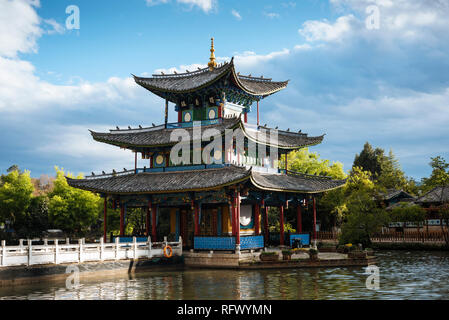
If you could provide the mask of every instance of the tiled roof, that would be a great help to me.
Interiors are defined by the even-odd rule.
[[[91,131],[92,137],[97,141],[119,146],[134,147],[171,145],[175,145],[178,141],[170,141],[171,133],[176,129],[167,129],[163,126],[159,126],[154,128],[146,128],[130,130],[111,131],[110,133],[100,133]],[[227,129],[230,129],[236,126],[240,120],[237,118],[224,118],[219,124],[201,126],[202,131],[206,129],[213,128],[223,132]],[[191,137],[193,136],[193,127],[185,127],[184,129],[188,131]]]
[[[440,186],[436,187],[416,200],[417,203],[444,203],[449,202],[449,185],[445,185],[447,186]]]
[[[391,190],[387,190],[387,193],[383,195],[384,200],[386,200],[388,201],[399,196],[403,196],[401,198],[405,200],[406,199],[414,199],[414,197],[408,193],[402,190],[390,189]]]
[[[272,174],[253,172],[252,171],[251,180],[255,186],[264,189],[275,191],[277,191],[311,193],[318,193],[342,187],[346,182],[346,180],[333,180],[329,178],[290,173],[286,175],[284,174]]]
[[[70,186],[100,193],[125,194],[158,193],[184,191],[198,191],[216,188],[231,184],[237,183],[250,177],[251,172],[243,167],[231,166],[227,166],[222,168],[184,171],[162,172],[132,173],[125,175],[102,178],[90,179],[74,179],[66,178]]]
[[[211,71],[207,68],[202,69],[192,72],[181,73],[166,75],[154,75],[150,78],[133,76],[136,83],[156,94],[163,93],[185,93],[194,91],[208,86],[224,77],[231,76],[231,80],[242,90],[250,94],[260,96],[267,96],[285,88],[289,81],[274,82],[269,79],[246,76],[242,76],[236,73],[234,67],[233,58],[230,63],[225,63]]]
[[[197,191],[206,190],[223,187],[241,182],[251,178],[251,182],[259,189],[284,192],[313,193],[317,193],[337,188],[343,186],[347,180],[333,180],[328,178],[295,174],[275,174],[259,173],[243,167],[239,167],[231,165],[220,168],[197,170],[183,171],[163,172],[141,173],[135,174],[131,172],[129,174],[113,176],[82,179],[67,179],[70,186],[99,193],[120,194],[166,193],[184,191]]]
[[[324,135],[313,137],[309,137],[307,134],[303,133],[290,132],[276,129],[277,131],[277,147],[282,148],[290,149],[291,148],[297,148],[311,146],[321,143],[324,139]],[[258,131],[249,129],[246,124],[242,123],[242,128],[246,136],[257,142],[262,143],[267,145],[271,145],[269,132],[270,133],[271,128],[259,126]],[[261,135],[261,131],[265,131],[265,134]]]
[[[92,137],[97,141],[119,146],[128,147],[145,147],[175,145],[178,141],[170,141],[170,136],[174,129],[161,126],[157,126],[159,127],[125,130],[113,130],[109,133],[100,133],[91,131]],[[235,129],[239,124],[247,137],[262,144],[271,145],[269,133],[270,128],[265,127],[261,128],[267,133],[264,135],[256,134],[256,130],[252,129],[248,129],[248,126],[242,122],[240,118],[222,118],[218,124],[206,125],[201,126],[201,131],[211,128],[217,129],[224,135],[226,129]],[[290,132],[279,130],[277,132],[277,144],[275,147],[287,149],[292,149],[315,145],[322,142],[324,135],[315,137],[310,137],[304,133]],[[183,129],[187,130],[191,138],[192,137],[193,127],[184,127]]]

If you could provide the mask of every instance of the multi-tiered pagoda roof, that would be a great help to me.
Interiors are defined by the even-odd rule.
[[[104,238],[107,231],[107,200],[113,207],[120,206],[120,236],[125,234],[126,208],[147,208],[146,235],[149,235],[149,216],[151,211],[151,237],[156,240],[159,208],[170,210],[170,230],[198,249],[215,249],[234,248],[226,244],[230,238],[214,238],[211,244],[204,246],[206,239],[202,235],[225,235],[235,237],[235,249],[240,250],[240,232],[247,237],[242,245],[247,249],[264,247],[260,233],[260,209],[264,208],[264,226],[265,244],[268,243],[268,213],[266,206],[278,206],[280,210],[280,245],[284,244],[284,220],[283,211],[290,203],[297,208],[299,233],[301,230],[301,207],[313,203],[313,229],[315,233],[316,215],[315,194],[341,187],[346,181],[290,171],[287,161],[289,152],[321,143],[325,135],[311,136],[300,131],[280,130],[259,124],[259,102],[286,87],[289,81],[273,81],[269,78],[240,75],[235,69],[234,60],[218,65],[215,58],[212,38],[210,61],[207,68],[171,74],[156,74],[149,78],[133,76],[136,83],[165,100],[165,122],[161,125],[144,126],[112,129],[107,132],[90,131],[94,140],[130,150],[134,153],[135,166],[134,170],[97,174],[93,174],[83,179],[66,179],[70,186],[98,193],[104,198]],[[177,122],[168,122],[169,102],[174,103],[177,114]],[[257,124],[248,123],[248,114],[255,103],[257,104]],[[146,164],[139,167],[138,162],[140,158]],[[280,159],[286,162],[283,166]]]

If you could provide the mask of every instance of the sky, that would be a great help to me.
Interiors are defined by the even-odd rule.
[[[13,163],[31,171],[33,177],[54,173],[54,165],[76,174],[134,167],[134,157],[131,152],[94,141],[87,130],[106,131],[112,128],[163,123],[164,117],[164,101],[134,83],[130,74],[149,76],[153,73],[192,70],[206,65],[210,54],[210,38],[215,37],[215,53],[220,63],[234,58],[237,70],[243,74],[262,75],[277,81],[290,80],[286,89],[261,101],[261,124],[282,129],[301,130],[312,136],[326,134],[323,144],[310,148],[325,159],[342,162],[346,171],[351,168],[355,154],[360,152],[367,141],[387,152],[392,149],[407,176],[419,179],[430,174],[430,158],[440,155],[449,159],[449,0],[298,0],[294,1],[244,0],[132,0],[128,1],[40,0],[0,0],[0,173],[4,173]],[[79,29],[73,27],[73,11],[67,10],[70,5],[79,8]],[[177,122],[174,106],[170,105],[169,122]],[[255,112],[251,112],[248,120],[255,123]]]

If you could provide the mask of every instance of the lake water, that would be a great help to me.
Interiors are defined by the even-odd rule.
[[[0,299],[106,299],[111,300],[134,299],[217,299],[221,300],[234,299],[449,299],[449,252],[391,251],[377,252],[380,275],[380,290],[368,290],[365,283],[368,276],[364,267],[308,269],[259,270],[225,270],[187,269],[145,272],[130,276],[114,276],[91,280],[82,279],[78,288],[67,290],[64,281],[53,283],[44,283],[0,288]]]

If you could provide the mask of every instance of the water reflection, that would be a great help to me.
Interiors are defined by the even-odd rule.
[[[92,280],[81,278],[81,283],[78,288],[70,290],[65,289],[65,282],[49,284],[39,284],[0,288],[0,299],[44,299],[63,300],[67,299],[82,300],[96,299],[113,300],[168,299],[212,299],[217,300],[246,299],[449,299],[449,283],[446,278],[449,271],[449,252],[379,252],[379,265],[381,278],[379,291],[368,290],[365,286],[367,275],[364,268],[293,269],[273,270],[202,270],[198,269],[155,271],[126,276],[115,276]]]

